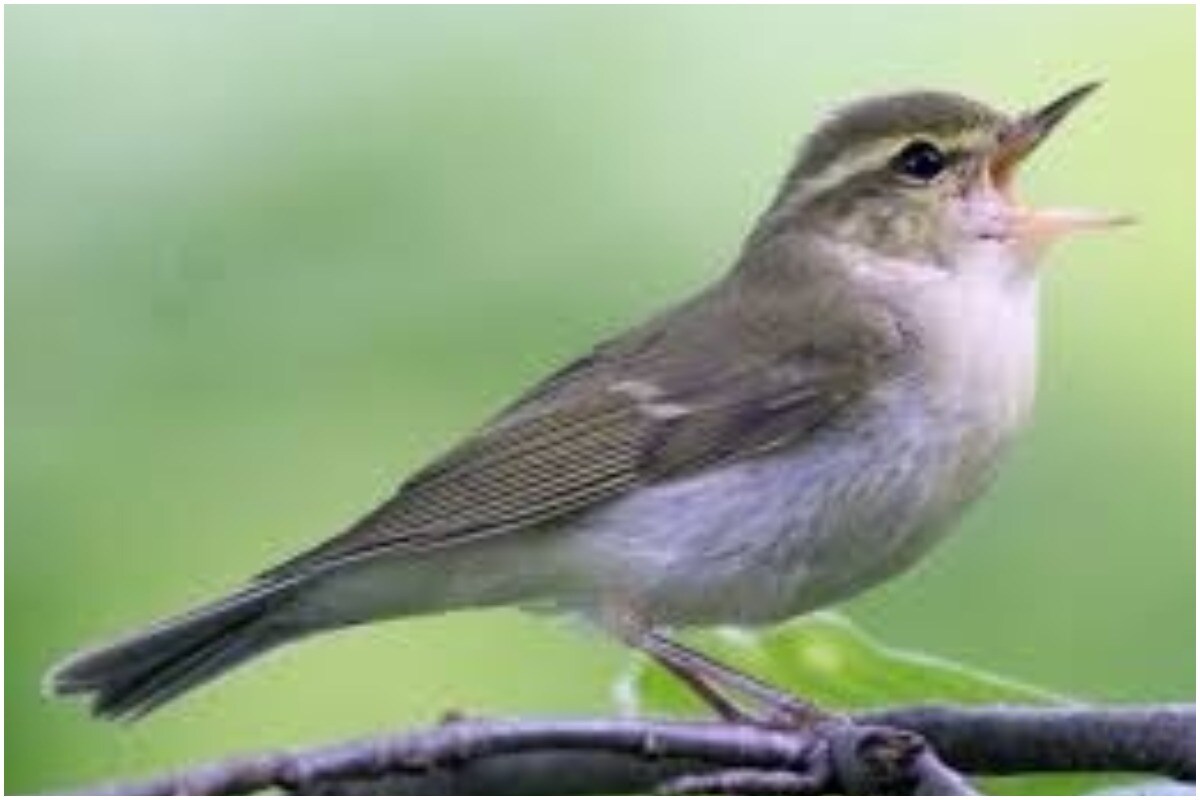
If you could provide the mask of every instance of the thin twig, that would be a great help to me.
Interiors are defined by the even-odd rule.
[[[899,708],[859,715],[861,722],[913,731],[921,734],[942,757],[957,768],[970,773],[999,775],[1035,772],[1092,772],[1123,771],[1164,775],[1186,782],[1195,781],[1196,731],[1194,704],[1097,707],[1090,706],[1046,707],[979,706],[953,707],[932,706]]]
[[[664,782],[655,788],[658,794],[684,795],[699,794],[710,795],[816,795],[824,788],[824,782],[818,777],[787,771],[740,769],[728,769],[699,774],[686,774]]]
[[[136,794],[234,794],[278,790],[299,793],[483,794],[676,791],[769,793],[773,791],[855,794],[974,794],[957,770],[980,775],[1046,771],[1150,772],[1193,781],[1195,772],[1195,710],[1190,705],[1113,708],[916,707],[874,712],[840,723],[799,730],[777,730],[738,724],[631,719],[494,721],[467,719],[417,731],[325,747],[238,758],[139,782],[108,785],[85,793]]]

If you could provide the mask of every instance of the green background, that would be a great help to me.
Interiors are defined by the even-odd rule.
[[[593,342],[711,279],[727,265],[803,133],[831,103],[866,92],[924,85],[958,89],[1014,110],[1043,101],[1085,79],[1109,82],[1037,159],[1024,182],[1027,197],[1133,211],[1140,226],[1061,246],[1045,272],[1042,388],[1037,421],[993,490],[946,545],[914,573],[850,605],[848,614],[888,642],[958,659],[1081,697],[1109,700],[1190,698],[1194,692],[1194,10],[1189,7],[941,8],[821,8],[6,8],[6,746],[8,791],[38,790],[180,764],[233,751],[328,740],[432,719],[442,711],[580,713],[609,709],[608,676],[624,661],[619,647],[568,625],[503,611],[404,622],[319,639],[261,663],[131,728],[88,721],[81,708],[41,697],[39,675],[69,649],[211,597],[268,564],[328,535],[540,375]]]

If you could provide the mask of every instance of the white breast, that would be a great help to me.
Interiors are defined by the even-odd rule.
[[[996,433],[1009,432],[1026,421],[1035,395],[1037,362],[1037,284],[1032,275],[1008,275],[984,270],[960,275],[924,286],[911,300],[918,307],[912,316],[920,324],[931,399],[949,411]]]

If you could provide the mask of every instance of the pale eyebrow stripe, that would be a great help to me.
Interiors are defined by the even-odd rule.
[[[971,150],[979,147],[991,138],[988,134],[974,131],[965,131],[956,135],[945,135],[910,133],[888,137],[861,144],[828,163],[816,174],[801,181],[797,186],[793,202],[802,203],[829,190],[853,176],[881,167],[907,143],[921,139],[931,142],[945,152]]]

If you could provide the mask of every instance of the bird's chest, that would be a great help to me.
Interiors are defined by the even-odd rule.
[[[1037,351],[1037,285],[1031,280],[999,287],[994,280],[960,281],[931,292],[922,299],[920,322],[923,346],[916,375],[924,391],[923,401],[934,421],[946,424],[949,434],[960,438],[959,447],[986,446],[989,440],[1010,435],[1029,418],[1036,387]]]
[[[909,566],[948,530],[963,508],[987,487],[1009,443],[1030,417],[1036,385],[1036,285],[1031,282],[1000,288],[990,281],[945,285],[925,299],[919,315],[921,350],[908,371],[882,388],[848,429],[823,441],[824,457],[814,466],[805,461],[813,455],[799,449],[792,457],[793,469],[787,488],[799,502],[789,550],[800,577],[796,585],[800,604],[815,606],[853,593]]]
[[[1027,417],[1034,391],[1034,317],[1032,296],[997,303],[995,296],[968,286],[960,296],[931,297],[922,318],[929,327],[921,332],[927,347],[904,374],[882,385],[854,417],[802,442],[791,450],[660,485],[616,504],[589,524],[589,562],[611,562],[611,580],[626,585],[665,621],[692,622],[723,620],[762,621],[784,617],[847,597],[907,567],[936,541],[963,507],[985,487],[1004,448]]]

